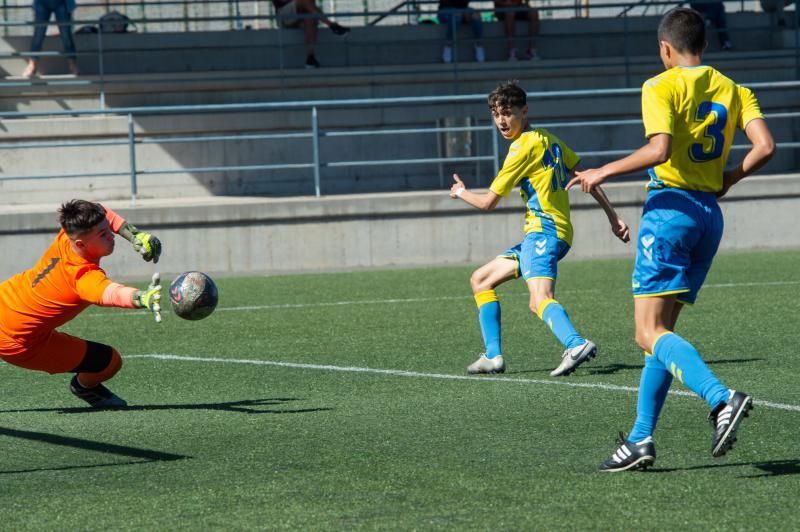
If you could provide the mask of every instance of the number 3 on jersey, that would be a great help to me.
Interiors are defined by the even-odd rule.
[[[697,143],[691,145],[689,149],[689,154],[691,159],[696,162],[708,162],[721,156],[724,148],[724,128],[727,122],[728,115],[727,108],[723,105],[715,102],[705,101],[698,106],[695,117],[695,122],[704,122],[709,114],[713,114],[714,120],[704,129],[703,134],[705,138],[710,140],[710,150],[705,149],[707,142]]]
[[[569,174],[564,165],[562,154],[562,150],[559,144],[555,143],[549,149],[545,150],[542,159],[542,164],[545,169],[552,168],[551,188],[553,192],[559,189],[564,189],[568,181]]]

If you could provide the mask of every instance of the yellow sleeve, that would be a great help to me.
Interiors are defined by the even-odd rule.
[[[668,84],[656,77],[649,80],[643,85],[641,101],[642,105],[642,117],[645,129],[645,137],[648,138],[656,134],[662,133],[673,135],[674,127],[674,111],[671,100],[671,96]]]
[[[80,271],[76,277],[76,291],[81,299],[96,305],[101,305],[103,301],[103,295],[106,288],[110,285],[112,281],[108,279],[104,271],[98,268],[84,269]]]
[[[753,92],[749,89],[741,86],[737,86],[737,91],[742,105],[741,108],[741,112],[737,122],[737,127],[743,130],[751,120],[763,117],[759,104]]]
[[[562,155],[565,168],[570,172],[575,168],[580,161],[580,157],[568,146],[562,142],[560,145],[562,149]]]
[[[504,197],[508,195],[522,178],[524,173],[529,155],[529,150],[525,149],[524,140],[520,139],[512,144],[507,155],[502,168],[490,186],[490,190],[499,196]]]

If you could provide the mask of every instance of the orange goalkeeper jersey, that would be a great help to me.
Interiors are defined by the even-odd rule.
[[[90,305],[101,303],[104,290],[112,282],[96,262],[89,261],[75,252],[67,235],[62,229],[35,267],[18,274],[0,284],[0,334],[6,337],[2,347],[3,355],[12,355],[22,352],[39,341],[47,338],[51,331],[71,320]],[[115,234],[126,221],[106,207],[106,216]]]

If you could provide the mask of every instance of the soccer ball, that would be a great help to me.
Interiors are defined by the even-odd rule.
[[[210,315],[214,310],[218,302],[218,290],[212,279],[204,273],[195,271],[181,273],[171,284],[169,290],[169,297],[174,313],[181,318],[189,320],[200,320]]]

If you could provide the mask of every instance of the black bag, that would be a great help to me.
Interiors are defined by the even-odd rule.
[[[125,15],[117,11],[112,11],[99,18],[99,28],[102,33],[125,33],[129,31],[128,27],[132,25],[135,29],[135,24]]]

